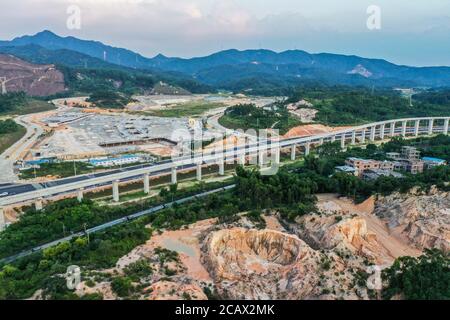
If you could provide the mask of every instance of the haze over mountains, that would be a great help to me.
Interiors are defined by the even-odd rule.
[[[365,85],[385,87],[401,86],[406,87],[439,87],[448,86],[450,82],[450,67],[418,67],[400,66],[381,59],[368,59],[356,56],[348,56],[328,53],[312,54],[299,50],[292,50],[279,53],[268,50],[229,50],[218,52],[208,56],[188,59],[167,57],[161,54],[151,59],[126,49],[109,46],[97,41],[88,41],[70,37],[61,37],[49,31],[44,31],[32,36],[22,36],[9,41],[0,41],[0,52],[11,54],[36,63],[53,63],[77,67],[100,68],[127,68],[147,70],[151,72],[166,72],[180,75],[217,88],[234,89],[251,89],[255,83],[266,83],[276,86],[293,86],[306,82],[317,81],[328,84]]]

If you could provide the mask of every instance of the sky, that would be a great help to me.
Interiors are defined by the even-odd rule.
[[[167,56],[190,57],[207,55],[224,49],[270,49],[276,51],[300,49],[313,53],[324,52],[359,55],[364,57],[385,59],[398,64],[421,66],[450,65],[450,0],[444,0],[153,0],[1,0],[0,17],[0,39],[7,40],[26,34],[33,34],[46,29],[63,36],[73,36],[84,39],[95,40],[118,47],[124,47],[150,57],[160,53]],[[367,20],[379,22],[379,28],[368,28]],[[67,25],[67,20],[80,22],[80,29],[73,28],[74,24]],[[366,11],[372,6],[379,8],[379,15]]]

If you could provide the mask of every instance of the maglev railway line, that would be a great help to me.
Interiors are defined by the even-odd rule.
[[[231,185],[204,192],[199,194],[187,197],[174,201],[156,206],[149,209],[108,222],[85,230],[80,232],[74,233],[69,236],[29,249],[12,256],[0,260],[0,264],[4,264],[13,262],[17,260],[57,245],[61,243],[70,241],[73,239],[81,237],[100,232],[118,225],[124,224],[145,216],[151,215],[168,208],[188,202],[206,197],[213,194],[233,189],[235,185]]]
[[[0,186],[0,211],[5,207],[25,203],[34,202],[38,210],[42,208],[43,199],[50,199],[56,196],[76,193],[78,200],[82,200],[84,191],[112,184],[113,201],[119,202],[119,184],[127,181],[143,179],[145,193],[150,193],[150,177],[170,174],[172,183],[177,183],[177,172],[187,170],[197,170],[197,179],[202,180],[202,166],[218,165],[220,175],[224,175],[225,163],[236,161],[244,166],[247,157],[256,158],[259,166],[264,167],[265,155],[270,153],[272,157],[272,163],[278,164],[280,160],[280,153],[282,149],[290,149],[291,159],[296,160],[297,151],[300,147],[305,155],[309,155],[311,146],[320,145],[326,142],[339,141],[343,149],[348,145],[362,144],[379,140],[384,140],[396,136],[411,137],[423,135],[448,134],[450,117],[424,117],[392,120],[373,123],[345,129],[329,133],[298,138],[290,138],[277,141],[265,140],[258,142],[250,141],[245,145],[200,155],[188,156],[171,159],[147,165],[136,166],[94,174],[82,175],[43,183]],[[0,231],[2,223],[3,214],[0,212]]]

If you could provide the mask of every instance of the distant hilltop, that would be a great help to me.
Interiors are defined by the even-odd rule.
[[[35,51],[34,55],[38,54],[40,50],[52,51],[57,50],[64,50],[66,56],[70,51],[75,55],[84,55],[90,59],[89,64],[93,63],[100,66],[112,65],[155,72],[164,72],[175,75],[213,87],[232,90],[250,89],[256,85],[266,85],[282,87],[293,86],[308,82],[319,82],[331,85],[337,84],[355,86],[404,87],[440,87],[447,86],[450,82],[450,67],[414,67],[397,65],[381,59],[369,59],[361,57],[326,53],[313,54],[300,50],[291,50],[278,53],[270,50],[248,50],[240,51],[234,49],[218,52],[208,56],[188,59],[167,57],[161,54],[150,59],[130,50],[110,46],[98,41],[83,40],[73,37],[61,37],[50,31],[43,31],[31,36],[22,36],[9,41],[0,41],[0,52],[21,53],[27,48]],[[81,60],[67,57],[65,63],[69,64],[75,60],[82,65]],[[54,59],[61,59],[55,56]]]

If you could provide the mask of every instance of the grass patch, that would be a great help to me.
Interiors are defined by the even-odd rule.
[[[91,174],[101,172],[108,170],[112,170],[122,168],[139,165],[137,163],[127,164],[122,166],[102,167],[100,166],[96,167],[89,163],[81,162],[72,162],[68,162],[50,163],[45,163],[38,166],[40,167],[36,169],[32,168],[21,171],[20,178],[24,180],[31,179],[38,177],[45,177],[50,176],[64,178],[86,174]]]
[[[63,178],[69,177],[75,175],[75,170],[77,175],[83,174],[92,173],[99,170],[87,163],[79,162],[75,163],[71,162],[63,162],[61,163],[47,163],[41,164],[39,169],[34,169],[32,168],[21,171],[20,178],[25,180],[29,179],[33,179],[36,177],[57,176]]]
[[[284,106],[278,106],[277,111],[259,108],[251,104],[242,104],[227,109],[224,115],[219,119],[219,123],[223,126],[230,129],[241,129],[246,130],[253,129],[257,130],[264,129],[270,129],[272,128],[278,130],[281,135],[285,134],[292,128],[301,124],[302,123],[291,115]]]
[[[176,105],[163,110],[156,110],[151,112],[152,116],[167,117],[183,117],[198,116],[210,110],[218,108],[224,107],[223,103],[200,101],[193,101],[185,103]]]
[[[44,112],[47,111],[54,110],[57,108],[51,103],[49,103],[45,101],[33,99],[31,98],[27,98],[26,103],[21,107],[17,109],[14,113],[20,115],[21,115]]]
[[[2,153],[19,140],[26,134],[26,130],[23,126],[19,126],[18,130],[14,132],[10,133],[0,134],[0,154]]]

